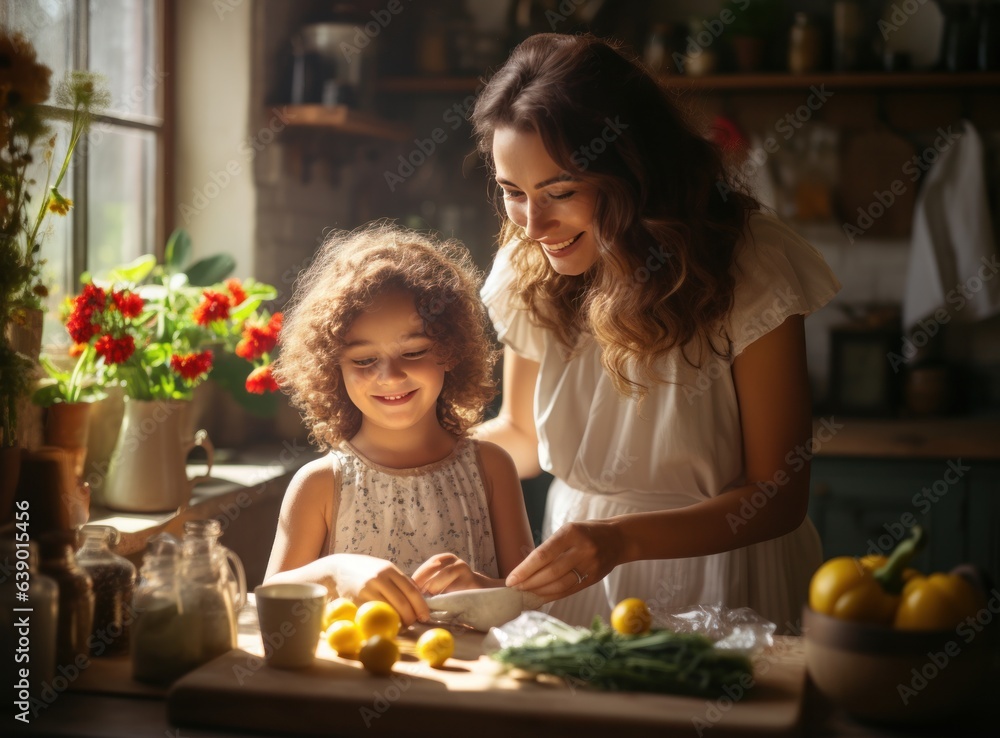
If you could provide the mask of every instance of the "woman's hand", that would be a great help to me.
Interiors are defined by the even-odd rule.
[[[380,599],[392,606],[399,614],[404,625],[410,625],[416,621],[424,621],[429,618],[430,611],[417,585],[391,562],[376,557],[358,554],[336,554],[330,557],[338,595],[349,598],[358,603]]]
[[[440,553],[431,557],[414,572],[413,581],[425,594],[432,595],[440,594],[444,592],[505,586],[502,580],[495,580],[473,571],[465,561],[450,553]]]
[[[565,524],[530,554],[507,576],[506,585],[522,590],[530,591],[548,601],[559,599],[581,590],[601,580],[616,566],[624,561],[624,544],[614,524],[607,520],[590,520]]]

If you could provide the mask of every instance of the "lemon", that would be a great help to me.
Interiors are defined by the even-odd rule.
[[[640,634],[648,631],[652,621],[651,614],[645,602],[638,598],[627,598],[616,605],[611,614],[611,626],[620,634]]]
[[[393,639],[375,635],[365,641],[359,652],[359,658],[365,669],[374,674],[387,675],[392,671],[392,667],[399,657],[399,648]]]
[[[339,597],[332,600],[326,604],[324,611],[322,623],[324,630],[328,629],[332,623],[343,620],[348,621],[353,621],[358,609],[354,602],[346,598]]]
[[[357,655],[363,643],[361,631],[353,621],[347,620],[335,620],[324,633],[329,645],[339,655],[345,657],[352,657]]]
[[[416,644],[416,655],[431,666],[436,668],[442,666],[446,660],[453,655],[455,643],[452,634],[447,630],[440,628],[434,628],[422,634]]]
[[[400,616],[391,606],[384,602],[375,600],[364,603],[358,608],[355,621],[361,631],[363,638],[368,639],[378,635],[388,639],[394,639],[398,633],[401,623]]]

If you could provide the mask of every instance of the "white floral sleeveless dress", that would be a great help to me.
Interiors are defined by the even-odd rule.
[[[466,561],[473,570],[494,578],[499,576],[486,489],[483,478],[477,441],[462,437],[447,458],[421,467],[399,469],[382,466],[368,459],[347,441],[331,452],[342,467],[340,498],[335,501],[336,523],[328,553],[349,553],[370,555],[390,560],[408,577],[433,554],[452,553]]]

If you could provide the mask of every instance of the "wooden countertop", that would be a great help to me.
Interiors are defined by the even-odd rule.
[[[814,417],[813,434],[816,457],[862,457],[908,459],[933,458],[1000,459],[1000,419],[987,418],[891,419],[869,419],[832,416]]]

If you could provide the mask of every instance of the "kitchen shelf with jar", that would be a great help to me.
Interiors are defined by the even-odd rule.
[[[1000,87],[1000,72],[976,72],[960,73],[938,72],[881,72],[861,73],[815,72],[806,74],[768,73],[725,74],[697,76],[676,75],[662,78],[662,85],[671,89],[703,91],[795,90],[806,89],[813,85],[827,84],[838,89],[883,90],[971,89]],[[458,77],[436,76],[432,77],[389,77],[378,80],[377,88],[380,93],[403,94],[445,94],[474,93],[484,84],[479,77]]]

